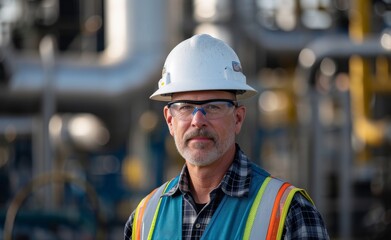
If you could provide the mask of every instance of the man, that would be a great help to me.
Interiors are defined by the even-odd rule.
[[[176,46],[167,57],[157,91],[151,95],[150,99],[169,102],[164,108],[164,116],[170,133],[174,138],[177,149],[186,162],[183,169],[177,177],[161,186],[145,197],[126,223],[124,233],[126,239],[329,239],[328,234],[321,216],[304,190],[296,188],[289,184],[275,178],[249,160],[235,141],[236,136],[240,131],[245,118],[246,108],[237,102],[257,94],[255,90],[246,84],[246,79],[242,72],[240,62],[234,51],[225,43],[208,35],[196,35]]]

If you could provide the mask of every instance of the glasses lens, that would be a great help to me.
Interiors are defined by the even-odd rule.
[[[186,120],[187,118],[191,116],[193,111],[196,106],[193,104],[177,102],[178,103],[175,103],[171,104],[170,109],[172,115],[182,120]]]
[[[235,101],[229,100],[210,100],[206,101],[178,101],[169,103],[168,106],[173,116],[181,120],[189,120],[199,111],[205,115],[206,119],[211,120],[221,118],[229,114],[236,105]]]

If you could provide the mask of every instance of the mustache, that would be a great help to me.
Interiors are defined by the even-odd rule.
[[[198,129],[193,131],[192,131],[185,134],[184,137],[185,141],[187,141],[195,137],[204,137],[212,139],[214,142],[216,138],[214,134],[204,129]]]

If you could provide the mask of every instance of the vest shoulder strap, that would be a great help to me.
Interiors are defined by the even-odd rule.
[[[155,189],[149,194],[141,201],[136,209],[134,219],[132,230],[132,240],[138,240],[151,239],[152,235],[152,231],[149,230],[154,228],[156,221],[157,215],[160,205],[161,197],[166,190],[170,183],[170,181]]]
[[[251,208],[244,232],[243,239],[281,239],[286,217],[293,197],[296,192],[301,192],[308,200],[312,202],[307,193],[302,189],[297,188],[288,183],[282,181],[276,178],[271,177],[267,177],[259,189]]]

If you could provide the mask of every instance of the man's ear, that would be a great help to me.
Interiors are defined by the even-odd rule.
[[[246,112],[246,108],[243,106],[238,106],[235,110],[235,133],[238,134],[240,133],[241,129],[242,126],[245,118]]]
[[[166,121],[166,123],[169,129],[170,134],[173,136],[174,133],[173,130],[172,122],[173,118],[170,112],[168,107],[166,105],[163,110],[164,117]]]

